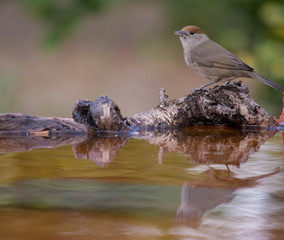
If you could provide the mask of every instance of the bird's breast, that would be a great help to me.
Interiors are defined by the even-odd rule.
[[[191,56],[191,52],[189,51],[185,51],[184,54],[184,58],[187,65],[187,66],[192,67],[193,67],[193,62]]]

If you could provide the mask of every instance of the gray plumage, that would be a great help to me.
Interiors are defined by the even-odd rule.
[[[277,90],[282,90],[283,88],[281,85],[268,79],[254,71],[254,69],[245,63],[236,56],[218,44],[208,38],[208,37],[200,28],[193,26],[187,26],[180,31],[176,31],[175,34],[180,36],[180,39],[184,49],[184,57],[187,65],[199,74],[211,80],[211,82],[200,87],[203,88],[217,82],[222,81],[230,81],[240,77],[257,79],[266,84],[272,87]]]

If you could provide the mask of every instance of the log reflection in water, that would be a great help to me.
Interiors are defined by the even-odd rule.
[[[182,131],[171,131],[166,133],[153,132],[142,135],[135,136],[136,139],[143,139],[159,147],[159,151],[158,162],[161,163],[164,155],[167,153],[184,153],[189,155],[192,163],[197,164],[219,164],[236,165],[238,166],[248,160],[250,154],[258,151],[261,145],[262,145],[276,133],[275,131],[245,132],[229,128],[203,127],[197,127],[195,128],[187,128]]]
[[[229,128],[217,127],[192,127],[186,129],[163,132],[154,131],[150,132],[143,132],[136,135],[120,136],[92,136],[88,137],[84,135],[48,136],[0,136],[0,152],[21,152],[39,148],[54,148],[64,145],[72,144],[74,153],[77,158],[90,159],[100,166],[105,166],[114,160],[122,146],[126,145],[129,138],[142,139],[160,148],[157,158],[159,163],[161,164],[166,153],[181,153],[188,154],[192,163],[197,164],[221,164],[234,165],[238,166],[242,163],[248,161],[249,155],[259,150],[260,146],[263,144],[277,132],[273,131],[245,132]]]
[[[0,136],[0,153],[17,152],[23,152],[30,151],[34,149],[43,148],[55,148],[66,145],[71,145],[80,142],[85,141],[88,137],[83,135],[79,135],[55,136],[39,136],[33,135],[29,136],[23,135],[18,135],[16,136]]]
[[[189,181],[185,182],[182,188],[181,197],[181,202],[180,206],[177,211],[176,217],[177,221],[191,225],[193,227],[199,227],[203,216],[206,212],[213,209],[219,205],[223,203],[227,203],[231,201],[234,197],[233,192],[239,188],[248,187],[252,187],[256,185],[260,179],[270,176],[279,172],[281,170],[278,168],[273,172],[266,174],[242,179],[234,177],[232,172],[225,170],[217,170],[209,166],[209,170],[204,172],[206,178],[201,180]]]
[[[246,162],[251,154],[258,151],[260,147],[264,143],[276,133],[272,131],[256,132],[242,132],[234,129],[206,127],[202,128],[198,127],[199,128],[190,128],[179,131],[169,131],[165,133],[155,132],[144,132],[133,137],[136,139],[142,139],[160,148],[157,158],[159,164],[162,164],[164,156],[168,153],[181,153],[188,154],[192,163],[197,164],[219,164],[234,165],[238,166],[242,163]],[[73,150],[76,157],[77,158],[89,159],[95,162],[100,166],[105,166],[109,163],[112,162],[119,152],[120,147],[127,143],[127,138],[114,137],[106,138],[97,137],[95,138],[91,138],[81,143],[73,145]]]
[[[171,131],[163,133],[157,132],[146,132],[137,134],[132,138],[144,140],[160,148],[157,157],[159,163],[163,163],[163,157],[168,153],[181,153],[188,154],[192,162],[196,164],[226,164],[239,165],[244,162],[246,162],[251,154],[259,150],[260,146],[276,133],[272,131],[248,132],[242,132],[237,130],[212,127],[194,127],[186,129]],[[181,204],[177,211],[176,216],[177,221],[198,227],[201,222],[203,215],[208,211],[223,203],[227,203],[233,199],[232,193],[236,190],[243,187],[252,187],[260,179],[276,173],[280,170],[278,169],[269,174],[243,179],[235,178],[232,172],[223,170],[210,169],[202,174],[206,175],[205,179],[185,182],[182,188],[182,193]],[[105,166],[114,161],[122,146],[126,145],[128,140],[132,136],[120,137],[101,137],[71,136],[63,136],[22,136],[0,137],[0,152],[10,152],[27,151],[38,148],[53,148],[64,145],[72,144],[73,150],[76,158],[90,159],[95,162],[98,166]],[[138,197],[135,201],[134,205],[144,201]],[[151,204],[145,201],[145,209]],[[100,202],[96,206],[96,201],[92,207],[100,206]],[[8,194],[4,188],[3,195]],[[20,196],[19,199],[26,199]],[[18,189],[14,192],[18,194]],[[164,191],[162,191],[164,199]],[[76,196],[77,192],[73,194]]]
[[[108,138],[98,137],[100,138],[90,138],[84,142],[78,143],[72,145],[72,148],[76,158],[81,159],[88,159],[94,161],[97,165],[102,167],[106,166],[113,161],[118,154],[120,150],[121,147],[127,143],[127,139],[125,138],[116,137]]]

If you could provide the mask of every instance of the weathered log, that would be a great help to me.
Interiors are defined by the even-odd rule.
[[[26,136],[31,135],[44,136],[48,136],[58,134],[70,134],[74,135],[79,134],[86,134],[93,130],[87,125],[81,124],[76,122],[72,119],[68,118],[44,117],[41,117],[24,114],[15,114],[9,113],[11,114],[0,114],[0,136],[22,135]]]
[[[197,125],[221,125],[239,128],[255,127],[260,128],[275,127],[279,125],[274,119],[249,96],[249,91],[247,86],[239,81],[232,84],[217,86],[212,89],[201,89],[181,98],[172,100],[167,102],[167,97],[163,91],[161,91],[160,101],[160,105],[149,111],[144,113],[140,113],[127,117],[122,117],[118,106],[109,98],[105,96],[101,96],[94,101],[86,100],[79,100],[75,105],[73,111],[73,117],[75,121],[89,125],[99,131],[120,131],[124,130],[137,131],[160,129],[166,129]]]
[[[103,130],[114,131],[120,131],[124,130],[129,131],[131,129],[126,121],[126,119],[122,117],[119,107],[112,100],[106,96],[100,96],[95,101],[87,100],[78,100],[75,104],[72,114],[73,118],[76,122],[84,124],[94,128],[99,131],[105,131]]]
[[[167,101],[167,97],[163,89],[161,89],[160,96],[160,105],[147,112],[135,114],[133,116],[123,117],[118,106],[109,98],[105,96],[98,97],[95,101],[87,100],[79,100],[75,103],[72,114],[73,119],[66,118],[44,117],[33,116],[24,114],[0,114],[0,135],[22,134],[23,135],[40,135],[47,136],[57,134],[96,134],[103,131],[114,132],[121,134],[128,134],[132,132],[152,130],[156,129],[161,130],[165,130],[188,126],[199,125],[222,125],[237,128],[251,128],[258,129],[274,127],[279,125],[268,113],[250,98],[248,87],[240,82],[221,86],[217,86],[211,89],[202,89],[178,99]]]

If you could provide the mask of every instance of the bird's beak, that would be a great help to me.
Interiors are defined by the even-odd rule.
[[[186,33],[184,31],[180,30],[179,31],[175,31],[174,34],[180,36],[186,36]]]

